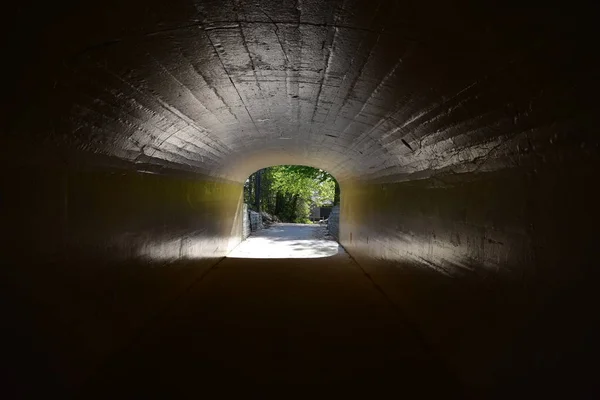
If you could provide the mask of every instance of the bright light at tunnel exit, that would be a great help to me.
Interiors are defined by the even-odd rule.
[[[321,225],[295,224],[279,224],[257,232],[244,241],[231,252],[227,257],[232,258],[252,258],[256,259],[269,258],[320,258],[334,256],[343,250],[335,240],[329,236],[323,236],[326,227]]]
[[[303,165],[279,165],[261,169],[252,174],[244,183],[244,202],[248,210],[242,221],[244,237],[252,234],[227,256],[234,258],[315,258],[332,256],[340,252],[340,247],[331,234],[336,235],[338,212],[332,213],[335,205],[339,204],[339,185],[333,176],[322,169]],[[329,215],[334,215],[335,221],[330,225]]]

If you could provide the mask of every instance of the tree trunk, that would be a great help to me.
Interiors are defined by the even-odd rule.
[[[338,183],[336,179],[335,181],[335,185],[334,198],[333,204],[334,206],[339,205],[340,201],[340,188]]]
[[[293,212],[292,217],[292,221],[290,222],[295,222],[295,221],[298,217],[297,207],[298,205],[298,201],[299,195],[294,195],[293,197],[292,204],[292,208]]]
[[[283,209],[284,198],[282,193],[278,191],[276,194],[275,207],[275,215],[280,216],[281,213]]]
[[[256,211],[259,212],[261,211],[261,180],[262,170],[260,170],[255,173],[255,180],[256,178],[255,185],[255,201]]]

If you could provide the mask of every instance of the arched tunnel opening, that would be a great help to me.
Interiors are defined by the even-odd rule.
[[[596,35],[592,9],[583,4],[545,4],[543,8],[522,4],[456,1],[268,0],[138,0],[72,4],[64,1],[12,3],[6,9],[0,157],[1,268],[4,350],[2,380],[5,391],[20,396],[55,393],[89,397],[155,394],[183,395],[212,390],[238,392],[326,386],[339,393],[399,393],[413,397],[503,398],[521,395],[561,394],[586,399],[598,391],[593,367],[598,353],[597,237],[599,195],[595,185],[599,163]],[[341,188],[339,239],[345,256],[299,260],[226,258],[243,240],[244,181],[265,165],[317,165],[335,176]]]
[[[343,251],[338,242],[340,219],[340,187],[336,179],[329,173],[319,168],[301,165],[280,165],[260,169],[249,176],[244,183],[244,208],[241,220],[243,241],[226,256],[232,258],[309,258],[330,257]]]

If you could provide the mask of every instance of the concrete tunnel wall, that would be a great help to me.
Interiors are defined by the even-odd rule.
[[[578,170],[566,171],[561,168],[532,174],[505,171],[443,184],[426,181],[345,186],[343,190],[340,241],[373,280],[423,334],[426,342],[440,353],[465,384],[472,388],[494,390],[500,398],[519,388],[539,386],[570,388],[574,393],[589,390],[593,378],[578,367],[593,354],[596,317],[591,308],[596,301],[593,287],[596,262],[589,256],[597,252],[593,241],[598,197],[589,190],[587,165]],[[550,378],[560,379],[558,384],[547,384]]]
[[[340,241],[464,383],[474,387],[511,386],[565,372],[564,364],[580,362],[593,336],[596,251],[593,239],[598,217],[594,172],[598,169],[597,100],[593,78],[596,65],[585,44],[591,30],[585,10],[493,8],[463,4],[395,2],[313,1],[295,2],[148,1],[79,6],[56,4],[14,10],[8,51],[15,55],[10,86],[5,93],[2,139],[2,253],[7,312],[11,320],[15,376],[32,368],[27,359],[36,359],[40,375],[67,387],[77,385],[133,339],[138,331],[240,240],[242,182],[251,172],[268,165],[295,163],[323,168],[338,177],[342,190]]]
[[[242,184],[184,176],[166,176],[104,167],[60,164],[29,166],[2,170],[2,219],[4,231],[2,249],[3,278],[7,324],[5,331],[11,344],[10,373],[27,387],[34,388],[19,379],[35,379],[58,390],[79,385],[112,354],[125,347],[140,330],[241,241],[242,217]]]

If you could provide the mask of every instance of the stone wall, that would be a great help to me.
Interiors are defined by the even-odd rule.
[[[262,220],[262,216],[257,212],[251,210],[249,211],[250,227],[251,231],[254,232],[260,230],[264,228]]]
[[[243,216],[242,221],[242,232],[243,240],[249,237],[251,233],[259,230],[264,229],[263,218],[260,213],[254,211],[249,209],[247,204],[244,203],[242,212]]]
[[[243,205],[243,209],[242,214],[243,214],[242,221],[242,240],[244,240],[250,235],[251,231],[251,227],[249,214],[248,205],[244,203]]]
[[[339,205],[332,208],[328,220],[328,229],[329,231],[336,239],[339,238],[339,221],[340,211],[340,207]]]

